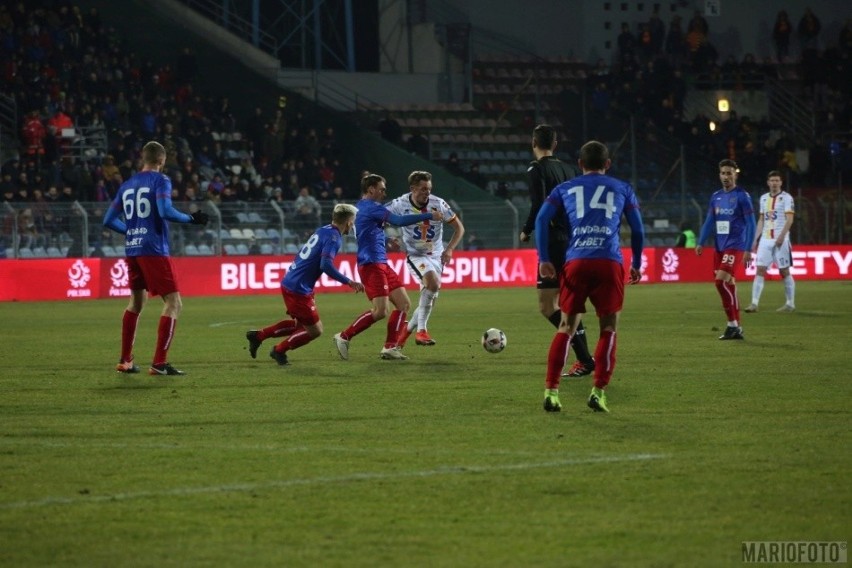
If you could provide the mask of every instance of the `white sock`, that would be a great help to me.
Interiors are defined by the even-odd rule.
[[[765,278],[762,276],[756,275],[753,280],[752,293],[752,304],[756,306],[759,304],[760,297],[764,286]]]
[[[417,330],[427,330],[428,320],[431,314],[434,304],[434,302],[438,295],[438,292],[432,292],[429,290],[424,288],[421,292],[418,309]]]
[[[407,328],[409,332],[413,332],[417,329],[417,325],[419,313],[419,306],[411,315],[409,320],[407,323]]]
[[[727,326],[730,327],[739,327],[738,320],[732,320],[727,322]]]
[[[784,283],[786,302],[787,305],[794,307],[795,305],[795,282],[792,276],[793,275],[789,275],[783,279]]]

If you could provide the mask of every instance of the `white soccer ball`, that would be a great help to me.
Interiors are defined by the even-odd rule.
[[[507,339],[505,334],[502,330],[495,328],[490,328],[483,333],[481,341],[483,348],[490,353],[499,353],[507,346]]]

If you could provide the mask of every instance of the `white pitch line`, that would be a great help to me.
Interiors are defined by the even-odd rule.
[[[56,505],[75,505],[124,501],[149,498],[172,497],[179,497],[219,493],[248,492],[269,489],[280,489],[298,486],[366,481],[378,481],[411,478],[425,478],[446,475],[455,475],[471,473],[488,473],[538,469],[589,464],[657,460],[669,457],[665,454],[629,454],[621,456],[609,456],[569,459],[535,463],[524,463],[489,466],[448,466],[427,470],[382,473],[372,472],[355,473],[342,476],[303,478],[277,480],[261,483],[244,483],[210,486],[177,488],[161,491],[147,491],[78,497],[50,497],[38,500],[0,503],[0,510],[25,509]]]

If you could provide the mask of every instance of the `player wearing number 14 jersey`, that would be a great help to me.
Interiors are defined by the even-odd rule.
[[[714,262],[715,284],[727,317],[727,328],[719,340],[739,340],[744,339],[743,331],[740,325],[740,317],[735,278],[737,268],[741,264],[749,266],[751,259],[751,245],[755,229],[755,222],[752,202],[749,194],[742,188],[736,185],[738,166],[733,160],[725,159],[719,163],[719,173],[722,189],[716,191],[711,197],[706,219],[700,231],[696,253],[700,256],[703,250],[703,245],[711,235],[715,235],[715,253]]]
[[[206,225],[209,216],[200,211],[189,215],[173,208],[171,197],[172,186],[170,179],[161,172],[165,163],[166,151],[158,142],[150,141],[142,149],[143,168],[120,187],[103,220],[104,226],[124,235],[131,294],[129,304],[123,315],[121,354],[116,370],[122,373],[136,373],[140,371],[133,361],[133,349],[138,319],[147,298],[146,292],[163,297],[164,305],[159,324],[155,351],[149,375],[181,375],[186,374],[167,363],[167,355],[182,305],[176,274],[169,256],[168,221]]]
[[[340,273],[334,266],[334,258],[341,248],[342,236],[348,234],[353,227],[357,208],[348,204],[337,204],[333,210],[331,224],[323,226],[311,235],[298,252],[281,283],[283,297],[287,313],[293,319],[286,319],[258,330],[250,330],[246,333],[251,357],[256,358],[257,351],[264,339],[284,337],[270,352],[270,356],[280,365],[288,365],[287,352],[302,346],[320,336],[323,330],[314,299],[314,286],[323,273],[359,292],[364,290],[363,285]]]

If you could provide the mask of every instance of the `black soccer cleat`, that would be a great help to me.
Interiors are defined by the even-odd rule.
[[[174,367],[168,362],[162,364],[152,365],[149,370],[149,375],[177,376],[181,375],[185,375],[186,373]]]
[[[250,356],[254,359],[256,359],[257,352],[262,343],[262,342],[258,337],[258,330],[250,330],[246,332],[246,338],[249,343],[249,350]]]
[[[286,352],[278,352],[274,347],[270,352],[270,357],[274,359],[278,364],[278,365],[283,366],[288,365],[288,358]]]
[[[744,340],[744,336],[742,328],[739,326],[727,326],[725,332],[717,339],[721,340]]]

